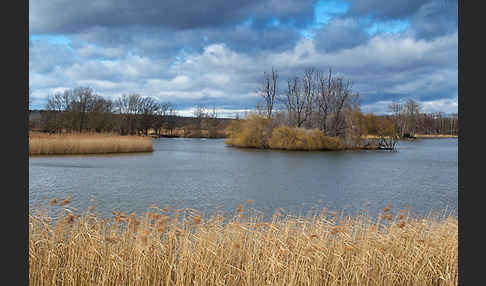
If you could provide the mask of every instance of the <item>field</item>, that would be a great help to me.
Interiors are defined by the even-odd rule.
[[[207,217],[194,210],[175,210],[167,206],[162,209],[154,205],[141,215],[114,212],[111,218],[97,217],[94,205],[81,214],[69,208],[70,198],[50,200],[51,206],[57,213],[55,218],[48,217],[45,211],[31,211],[29,218],[29,285],[276,285],[458,285],[458,222],[456,217],[445,212],[439,215],[430,215],[422,219],[410,217],[406,210],[394,211],[387,206],[378,218],[369,218],[365,212],[356,217],[346,217],[337,213],[328,213],[325,209],[316,217],[298,217],[284,216],[276,212],[271,221],[262,221],[242,204],[236,211],[232,219],[225,219],[219,212]]]
[[[141,152],[149,152],[153,151],[152,142],[152,138],[139,136],[121,136],[114,134],[82,133],[56,134],[52,134],[29,132],[29,155],[48,155],[71,154],[97,154],[118,153]]]

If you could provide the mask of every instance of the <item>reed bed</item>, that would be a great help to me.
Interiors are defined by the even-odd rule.
[[[458,138],[458,135],[439,134],[416,134],[415,137],[417,138],[426,139],[430,138],[434,139],[443,138]]]
[[[450,138],[458,138],[458,135],[437,134],[415,134],[415,138],[420,139],[431,139]],[[381,137],[377,135],[376,135],[365,135],[361,137],[364,139],[377,139]],[[387,137],[385,136],[385,138],[389,138]]]
[[[271,221],[263,221],[240,206],[231,219],[226,219],[219,213],[206,217],[194,210],[173,210],[168,207],[161,209],[154,205],[141,215],[113,212],[113,217],[103,218],[96,216],[93,205],[88,211],[78,214],[68,206],[71,199],[50,201],[59,209],[55,218],[48,217],[45,211],[31,211],[29,218],[29,285],[458,285],[458,220],[454,215],[428,216],[422,219],[411,217],[403,210],[393,215],[388,206],[378,218],[370,218],[364,213],[354,218],[324,211],[313,217],[300,217],[286,216],[276,213]]]
[[[141,136],[122,136],[114,134],[84,133],[54,134],[29,133],[29,155],[47,155],[70,154],[98,154],[119,153],[142,152],[149,152],[153,151],[152,142],[152,138]]]

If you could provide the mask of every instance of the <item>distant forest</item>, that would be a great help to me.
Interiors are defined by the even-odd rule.
[[[411,99],[406,102],[392,102],[388,107],[389,115],[378,115],[360,112],[359,94],[352,92],[350,82],[333,76],[331,70],[327,74],[309,67],[301,77],[296,76],[288,79],[283,90],[278,85],[278,72],[272,69],[271,73],[265,73],[264,80],[259,92],[263,101],[253,112],[264,116],[278,123],[297,128],[318,129],[331,137],[343,137],[358,124],[361,134],[373,135],[379,133],[388,123],[400,138],[412,137],[416,134],[437,135],[458,135],[458,114],[432,113],[424,113],[417,102]],[[233,119],[219,117],[214,107],[211,109],[204,105],[196,105],[192,117],[178,116],[175,103],[161,102],[150,96],[145,97],[138,94],[124,94],[115,100],[107,99],[97,94],[89,87],[79,87],[48,96],[44,110],[29,110],[29,130],[53,133],[83,132],[114,133],[125,135],[146,135],[174,137],[196,137],[221,138],[226,136],[225,130],[230,122],[243,119],[237,116]]]
[[[230,119],[219,118],[214,108],[210,109],[204,105],[196,105],[192,118],[177,115],[176,105],[169,102],[160,102],[151,97],[143,97],[137,94],[124,94],[114,101],[95,94],[91,87],[80,87],[74,89],[48,96],[45,109],[29,111],[29,130],[53,133],[88,132],[107,133],[117,133],[123,135],[145,135],[183,137],[198,137],[219,138],[224,137],[224,129]]]

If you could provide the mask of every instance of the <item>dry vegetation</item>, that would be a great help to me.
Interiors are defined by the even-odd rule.
[[[429,139],[448,138],[458,138],[458,135],[454,135],[440,134],[416,134],[415,136],[416,138],[425,139]]]
[[[294,150],[305,150],[309,151],[316,150],[340,150],[345,149],[344,143],[340,138],[325,136],[323,132],[317,129],[292,128],[285,125],[273,129],[269,142],[269,147],[273,149]]]
[[[458,218],[451,215],[429,216],[424,219],[411,218],[405,210],[392,215],[393,210],[386,206],[378,219],[372,219],[365,214],[352,218],[324,211],[318,216],[308,218],[285,216],[276,213],[271,222],[260,221],[255,215],[249,215],[240,205],[232,219],[226,220],[218,213],[206,219],[195,210],[173,210],[167,207],[163,209],[154,206],[141,215],[113,212],[113,218],[97,218],[93,207],[80,216],[69,208],[70,199],[60,201],[53,199],[50,205],[60,205],[57,218],[50,218],[43,212],[32,212],[29,216],[29,285],[284,285],[458,285]]]
[[[251,114],[247,119],[231,122],[227,128],[227,138],[224,142],[231,146],[239,147],[262,148],[289,150],[303,150],[307,151],[322,150],[342,150],[346,148],[343,140],[337,137],[331,137],[327,136],[321,131],[317,129],[310,129],[291,127],[284,125],[277,126],[276,122],[259,115]]]
[[[29,135],[29,155],[44,155],[67,154],[97,154],[116,153],[139,152],[149,152],[153,151],[152,142],[152,138],[139,136],[122,136],[114,134],[84,133],[54,134],[37,133],[31,132]]]

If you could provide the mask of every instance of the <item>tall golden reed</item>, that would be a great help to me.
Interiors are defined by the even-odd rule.
[[[149,152],[153,151],[152,142],[152,138],[140,136],[122,136],[114,134],[81,133],[59,134],[49,134],[29,133],[29,155],[46,155],[69,154],[98,154],[117,153],[140,152]]]
[[[319,216],[309,218],[286,216],[276,213],[270,222],[261,221],[257,216],[250,215],[240,206],[232,219],[226,220],[218,213],[206,219],[195,210],[175,210],[153,206],[147,212],[140,215],[114,212],[111,218],[97,218],[93,207],[80,216],[66,206],[56,206],[60,209],[57,218],[49,218],[45,212],[32,212],[29,216],[29,285],[458,285],[458,218],[451,215],[429,216],[424,219],[412,218],[405,211],[392,215],[392,211],[386,209],[376,221],[364,214],[353,218],[323,211]],[[51,200],[51,205],[56,205],[59,200]]]

